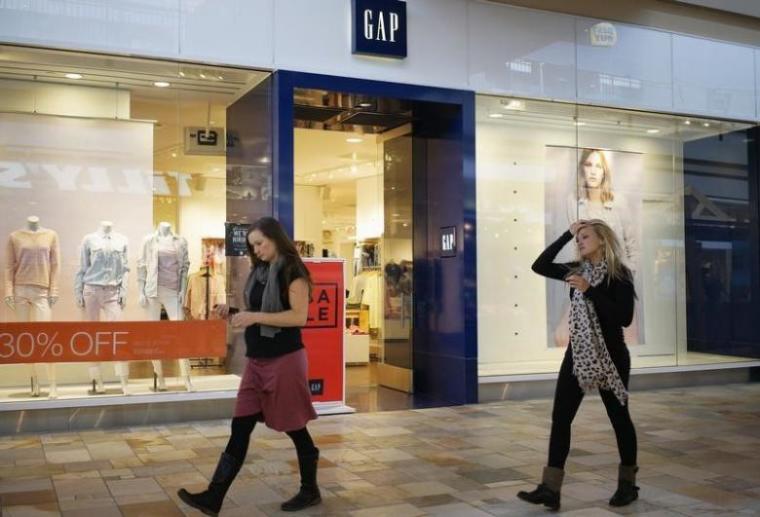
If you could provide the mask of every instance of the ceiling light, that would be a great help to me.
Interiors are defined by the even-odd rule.
[[[199,77],[205,79],[206,77],[206,75],[202,73],[201,74],[200,72]]]
[[[501,113],[493,113],[488,115],[490,116],[488,117],[495,119],[499,119],[504,117],[505,116]]]
[[[585,122],[581,122],[578,121],[574,122],[574,125],[577,126],[585,126],[586,124]]]
[[[363,139],[358,137],[350,137],[346,139],[347,144],[348,143],[362,143],[363,141]]]
[[[367,108],[372,107],[372,103],[368,102],[362,102],[358,104],[358,107],[365,108]]]
[[[350,170],[352,174],[356,174],[358,171],[358,170],[357,166],[353,165],[352,165],[350,169]]]
[[[706,128],[710,127],[710,124],[706,122],[702,124],[704,125],[703,126]]]
[[[684,123],[686,125],[691,125],[691,121],[689,120],[685,120]]]
[[[172,158],[176,158],[177,157],[177,153],[176,152],[172,152],[171,154]]]
[[[408,223],[403,223],[403,227],[408,227],[409,226]]]
[[[180,77],[185,77],[185,73],[182,71],[180,71],[179,74]]]
[[[649,134],[656,134],[660,132],[660,130],[658,129],[648,129],[645,131]]]
[[[65,76],[66,78],[74,80],[77,80],[82,78],[82,75],[77,73],[66,73]]]
[[[221,75],[217,76],[217,78],[221,81],[225,80],[223,79],[225,78]]]
[[[170,83],[165,81],[157,81],[153,83],[155,87],[164,88],[169,87],[170,85]]]

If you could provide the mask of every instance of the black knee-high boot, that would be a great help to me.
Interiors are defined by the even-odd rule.
[[[281,505],[281,509],[288,512],[297,511],[321,503],[321,495],[317,483],[317,474],[319,455],[319,449],[314,447],[313,452],[306,454],[299,454],[298,459],[301,481],[300,490],[295,496]]]
[[[217,516],[222,506],[225,495],[240,469],[243,462],[229,454],[225,452],[221,456],[211,481],[206,491],[200,493],[192,494],[183,489],[178,490],[179,497],[188,505],[199,510],[207,515],[213,516]]]

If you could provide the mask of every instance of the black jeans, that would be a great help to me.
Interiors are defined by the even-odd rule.
[[[555,392],[548,462],[549,466],[563,469],[570,449],[571,435],[571,425],[583,399],[584,395],[573,373],[572,349],[568,348],[560,369]],[[635,466],[637,459],[637,442],[635,429],[630,417],[628,405],[623,406],[611,391],[599,389],[599,392],[615,432],[622,465]],[[630,356],[626,348],[622,348],[620,352],[611,355],[623,382],[627,389],[630,373]]]

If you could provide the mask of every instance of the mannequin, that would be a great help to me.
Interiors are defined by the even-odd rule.
[[[75,293],[77,305],[85,310],[86,318],[91,321],[118,321],[126,304],[128,280],[128,241],[126,237],[113,231],[113,223],[109,221],[102,221],[99,230],[84,237],[81,248],[81,258],[80,267],[75,279]],[[102,363],[94,363],[89,366],[90,379],[96,384],[91,394],[101,394],[105,393],[102,377]],[[114,365],[115,371],[121,382],[122,393],[129,396],[128,379],[128,363],[117,361]]]
[[[17,321],[52,321],[52,308],[58,299],[59,259],[60,253],[58,236],[55,231],[41,227],[37,216],[28,216],[26,223],[26,228],[12,232],[7,243],[5,302],[15,313]],[[39,373],[43,364],[30,365],[31,389],[32,396],[40,396]],[[57,392],[55,364],[47,364],[47,370],[50,387],[49,398],[57,398]]]
[[[216,305],[221,305],[226,303],[226,292],[225,279],[222,275],[214,274],[209,265],[203,265],[199,271],[190,275],[184,305],[190,319],[197,320],[207,320],[217,318],[212,308]]]
[[[147,236],[143,240],[140,257],[138,261],[138,281],[140,305],[149,309],[153,319],[160,320],[162,305],[171,321],[182,321],[184,315],[182,310],[187,284],[189,265],[188,245],[186,239],[173,233],[169,222],[160,222],[155,232]],[[191,379],[189,359],[178,359],[180,374],[188,391],[194,391]],[[166,387],[161,360],[152,360],[153,368],[158,380],[158,390],[165,391]]]

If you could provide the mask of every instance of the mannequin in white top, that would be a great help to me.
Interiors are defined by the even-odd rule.
[[[52,307],[58,300],[57,289],[59,269],[59,253],[58,236],[54,231],[41,227],[38,216],[29,216],[26,221],[26,228],[12,233],[9,240],[7,254],[6,303],[15,313],[18,322],[52,321]],[[31,390],[32,396],[40,396],[39,374],[44,364],[30,364]],[[50,385],[49,398],[57,398],[56,370],[54,364],[47,364],[48,381]]]
[[[126,237],[113,231],[113,223],[109,221],[102,221],[97,232],[85,236],[82,245],[81,265],[75,283],[75,291],[77,306],[84,308],[88,321],[118,321],[125,306],[128,282],[128,243]],[[95,381],[95,389],[90,394],[99,394],[106,393],[102,378],[102,364],[98,362],[89,365],[90,380]],[[128,377],[129,373],[128,362],[116,361],[114,367],[116,375],[120,378],[123,395],[129,395]]]
[[[184,320],[183,304],[187,286],[189,264],[188,247],[186,239],[174,233],[169,222],[160,222],[155,232],[144,237],[138,263],[138,275],[139,297],[140,305],[149,309],[153,320],[160,320],[162,306],[171,322]],[[191,380],[189,359],[178,359],[180,374],[188,391],[194,390]],[[152,364],[157,380],[157,390],[165,391],[166,387],[161,360],[153,360]]]

